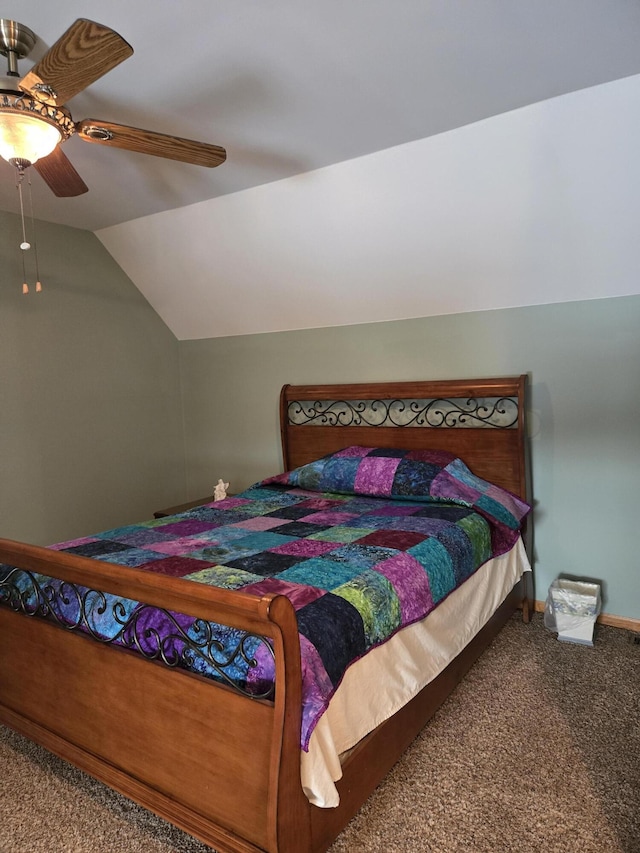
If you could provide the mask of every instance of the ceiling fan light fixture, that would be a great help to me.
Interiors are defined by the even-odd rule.
[[[31,164],[51,153],[62,138],[62,134],[57,126],[34,116],[11,112],[3,113],[0,107],[0,154],[6,161],[18,160],[27,161]]]
[[[65,140],[75,132],[75,127],[68,111],[64,108],[44,104],[23,93],[5,91],[0,92],[0,156],[9,161],[13,159],[27,160],[32,164],[51,153],[60,142]]]

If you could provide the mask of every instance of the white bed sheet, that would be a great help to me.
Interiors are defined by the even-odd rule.
[[[486,623],[530,565],[521,538],[509,552],[486,563],[423,620],[400,631],[385,643],[375,648],[349,668],[312,734],[308,752],[301,752],[301,780],[306,796],[312,804],[322,807],[336,807],[340,802],[335,783],[342,775],[340,756],[405,704],[444,669]],[[366,703],[362,696],[372,697]]]

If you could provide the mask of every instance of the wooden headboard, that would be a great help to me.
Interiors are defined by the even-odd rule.
[[[284,468],[288,471],[349,445],[414,449],[440,449],[452,452],[464,460],[475,474],[529,500],[527,469],[525,423],[525,404],[526,374],[516,377],[470,380],[320,385],[285,385],[281,390],[280,413]]]

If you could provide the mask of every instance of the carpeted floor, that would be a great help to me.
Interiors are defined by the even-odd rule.
[[[598,626],[594,648],[560,643],[545,629],[539,614],[529,627],[514,617],[376,792],[331,848],[332,853],[483,853],[487,850],[547,853],[640,853],[640,646],[631,644],[629,632]],[[6,729],[0,728],[0,853],[211,853],[208,848]]]

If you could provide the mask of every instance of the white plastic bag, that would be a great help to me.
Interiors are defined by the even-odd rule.
[[[555,613],[553,600],[551,594],[551,588],[550,586],[545,603],[544,616],[544,623],[546,628],[553,632],[557,632]]]
[[[550,585],[545,605],[544,624],[550,630],[558,633],[558,640],[593,645],[593,629],[601,607],[600,584],[559,578]]]

